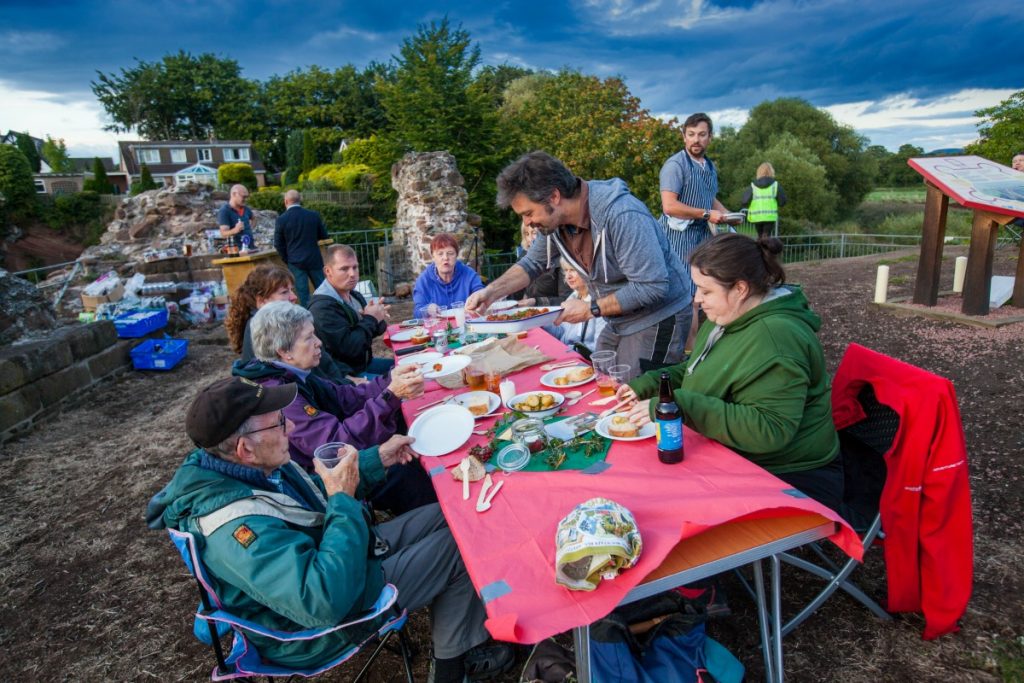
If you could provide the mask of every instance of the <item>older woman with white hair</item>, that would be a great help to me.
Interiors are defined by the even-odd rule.
[[[264,305],[249,322],[255,359],[246,364],[236,361],[231,373],[267,386],[294,383],[299,387],[296,400],[282,411],[295,426],[289,436],[289,448],[292,459],[308,471],[313,471],[312,458],[316,447],[329,442],[345,442],[360,450],[377,446],[404,428],[401,412],[401,400],[419,397],[423,392],[423,378],[417,366],[400,366],[385,375],[359,385],[342,385],[327,378],[318,370],[322,344],[315,334],[312,315],[307,309],[289,302],[279,301]],[[385,501],[373,495],[374,502],[397,513],[437,500],[428,478],[419,463],[390,467],[385,489],[399,488],[393,501],[388,494]]]

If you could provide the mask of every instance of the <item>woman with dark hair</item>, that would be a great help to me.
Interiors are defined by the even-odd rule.
[[[414,315],[418,317],[427,315],[429,307],[449,306],[455,302],[468,300],[470,294],[484,287],[478,274],[471,268],[458,260],[459,243],[454,236],[448,233],[440,233],[431,240],[430,247],[433,263],[424,270],[416,280],[413,293]]]
[[[685,362],[667,369],[676,388],[673,395],[689,427],[730,447],[809,496],[836,510],[843,496],[843,471],[838,438],[832,419],[830,382],[817,332],[821,324],[798,285],[785,285],[785,273],[777,258],[783,244],[776,238],[765,237],[755,240],[737,233],[720,234],[696,248],[691,256],[691,274],[697,287],[696,299],[708,317],[698,332],[692,356]],[[660,369],[645,374],[619,389],[619,398],[647,399],[658,394]],[[652,420],[656,401],[642,400],[629,411],[631,420],[640,426]]]
[[[231,348],[239,355],[243,366],[254,358],[249,322],[259,309],[270,302],[283,301],[294,304],[298,300],[294,288],[294,278],[290,272],[279,266],[265,263],[253,269],[233,295],[231,303],[225,323]],[[317,371],[323,376],[335,382],[343,384],[350,384],[354,381],[349,375],[353,372],[351,367],[334,359],[327,353],[323,351]]]

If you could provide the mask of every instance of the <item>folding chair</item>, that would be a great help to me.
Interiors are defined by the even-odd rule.
[[[200,559],[194,536],[190,533],[168,529],[171,539],[196,582],[202,602],[196,612],[193,632],[197,639],[213,647],[218,662],[211,673],[211,680],[218,681],[255,676],[279,677],[288,676],[312,677],[344,663],[361,651],[370,641],[379,638],[379,642],[366,663],[354,679],[354,683],[359,682],[384,648],[392,634],[397,634],[400,652],[404,664],[407,683],[413,683],[411,660],[411,649],[403,629],[408,615],[397,607],[397,588],[387,583],[370,611],[351,621],[331,627],[292,632],[271,629],[225,611]],[[360,642],[353,645],[336,657],[316,668],[296,669],[277,666],[262,660],[248,633],[252,633],[282,641],[312,640],[334,632],[347,629],[372,621],[378,617],[386,617],[385,621]],[[234,633],[232,649],[225,658],[220,639],[230,631]]]
[[[856,344],[849,344],[833,382],[832,407],[844,457],[845,491],[841,513],[861,534],[865,551],[883,539],[888,594],[884,610],[848,579],[857,564],[853,559],[837,567],[819,548],[811,548],[822,561],[821,566],[787,553],[780,559],[827,581],[825,588],[782,628],[783,636],[791,632],[841,587],[881,619],[892,619],[890,612],[924,612],[926,640],[955,630],[969,600],[973,574],[972,528],[969,484],[963,430],[953,386],[948,380]]]

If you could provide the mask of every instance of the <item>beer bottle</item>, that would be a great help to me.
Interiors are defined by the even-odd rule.
[[[675,464],[684,461],[684,447],[682,431],[682,411],[674,401],[668,372],[662,371],[660,379],[659,401],[656,407],[655,415],[657,430],[657,446],[659,459],[662,463]]]

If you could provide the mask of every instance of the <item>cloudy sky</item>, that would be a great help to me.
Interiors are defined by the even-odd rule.
[[[929,150],[963,145],[976,137],[974,110],[995,104],[1024,87],[1024,3],[1020,0],[599,0],[520,2],[453,0],[447,3],[365,2],[293,3],[282,0],[105,2],[38,0],[0,0],[0,128],[65,138],[73,156],[116,155],[115,135],[103,130],[104,113],[89,89],[97,70],[108,73],[182,49],[196,54],[208,52],[238,60],[246,77],[259,79],[315,64],[325,68],[389,60],[419,24],[447,17],[467,30],[480,45],[484,62],[553,70],[566,66],[601,76],[619,75],[654,115],[683,117],[695,111],[709,111],[718,125],[741,125],[749,108],[769,98],[800,97],[831,112],[835,118],[893,151],[906,141]]]

